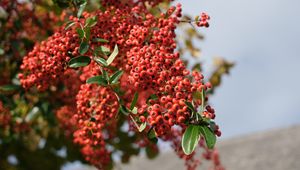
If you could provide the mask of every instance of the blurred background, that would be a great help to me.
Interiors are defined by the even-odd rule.
[[[234,0],[218,1],[214,0],[188,1],[180,0],[179,2],[183,4],[183,11],[196,15],[203,11],[207,12],[211,16],[210,27],[202,31],[206,39],[198,44],[202,47],[202,60],[209,71],[210,65],[211,57],[220,56],[232,61],[236,64],[231,71],[230,76],[224,76],[222,86],[216,90],[215,94],[211,97],[211,102],[217,111],[217,120],[222,128],[222,138],[226,138],[249,133],[261,131],[269,129],[285,127],[300,123],[300,92],[299,88],[300,84],[300,55],[299,57],[300,39],[300,1],[292,0],[256,0],[246,1]]]

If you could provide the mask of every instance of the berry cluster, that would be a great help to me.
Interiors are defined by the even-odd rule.
[[[199,21],[196,22],[196,25],[200,27],[209,27],[208,19],[209,20],[210,20],[210,16],[208,14],[204,13],[202,13],[200,17]]]
[[[76,97],[77,101],[77,114],[74,114],[74,118],[76,119],[76,127],[77,129],[74,133],[74,142],[84,146],[81,152],[86,156],[86,160],[90,162],[100,168],[107,166],[110,162],[110,154],[108,150],[106,150],[105,143],[105,139],[110,138],[113,131],[113,125],[109,125],[116,123],[115,117],[118,112],[119,104],[115,95],[112,90],[107,88],[95,85],[85,84],[81,86],[81,87]],[[109,127],[109,133],[105,134],[104,132],[106,127]]]
[[[129,113],[132,119],[128,118],[130,129],[135,133],[139,133],[135,127],[136,123],[146,123],[146,130],[153,129],[157,137],[171,142],[178,153],[183,153],[178,143],[189,122],[194,121],[194,115],[191,110],[195,110],[199,106],[204,106],[207,99],[194,97],[195,93],[205,91],[212,87],[210,83],[205,84],[203,75],[197,71],[190,74],[176,49],[175,30],[181,16],[181,5],[174,6],[157,17],[148,11],[143,1],[128,1],[126,5],[117,1],[108,0],[102,2],[106,10],[93,13],[83,13],[82,18],[69,17],[76,25],[67,30],[61,28],[52,36],[35,47],[28,55],[24,57],[22,67],[23,73],[19,75],[23,87],[29,88],[35,85],[41,91],[46,90],[52,86],[65,85],[65,91],[58,96],[68,99],[63,100],[64,106],[57,111],[57,117],[62,127],[68,130],[67,135],[73,132],[74,142],[82,146],[82,153],[88,161],[100,169],[107,167],[111,160],[110,156],[112,151],[107,148],[107,142],[115,137],[115,128],[118,122],[117,118],[121,105],[129,108],[135,93],[139,94],[137,105],[137,114]],[[107,74],[111,75],[114,71],[92,60],[96,57],[92,51],[102,46],[110,50],[117,44],[119,48],[119,54],[111,64],[111,67],[124,71],[119,83],[119,88],[124,94],[120,96],[112,86],[102,86],[95,84],[85,84],[86,79],[94,76]],[[92,61],[88,66],[73,70],[67,66],[69,60],[79,55],[79,45],[82,39],[78,34],[78,28],[82,27],[87,19],[94,16],[97,18],[97,23],[90,29],[89,38],[85,35],[90,49],[84,55],[89,57]],[[188,156],[180,156],[185,159],[189,170],[195,169],[198,163],[194,153]],[[207,105],[202,115],[205,119],[215,119],[215,110]],[[203,15],[200,23],[207,25],[208,16]],[[101,38],[109,42],[96,42],[91,40]],[[140,142],[142,146],[152,145],[148,142]],[[152,6],[161,1],[149,1]],[[193,108],[189,108],[186,102],[193,103]],[[216,128],[215,134],[220,135],[218,128]],[[177,127],[181,129],[179,134]]]
[[[76,96],[79,90],[82,83],[81,79],[80,81],[80,76],[81,76],[78,71],[77,71],[69,69],[65,70],[62,76],[58,81],[59,82],[58,85],[59,86],[63,87],[63,89],[58,89],[56,92],[54,100],[60,100],[62,103],[73,106],[76,102],[76,100],[74,96]],[[70,83],[71,82],[73,83]]]
[[[212,160],[213,164],[209,169],[210,170],[225,170],[225,169],[222,165],[220,160],[220,156],[218,151],[216,150],[210,150],[206,148],[205,147],[204,144],[204,139],[202,138],[199,144],[201,146],[199,147],[204,147],[205,149],[205,152],[202,154],[202,158],[206,159],[207,160]]]
[[[56,111],[56,117],[58,120],[60,124],[60,127],[64,129],[64,132],[67,137],[73,136],[72,135],[73,133],[75,129],[74,129],[76,125],[76,121],[73,116],[76,111],[76,108],[69,106],[64,106],[60,108]]]
[[[122,7],[123,3],[124,4],[127,6],[144,5],[143,6],[146,4],[151,6],[155,6],[162,2],[166,1],[170,2],[174,0],[103,0],[102,3],[103,6],[112,6],[110,5],[118,6],[120,3]]]
[[[69,54],[78,55],[78,45],[79,41],[78,39],[78,35],[73,33],[70,31],[65,31],[59,30],[61,31],[57,32],[52,36],[47,39],[47,41],[43,41],[40,45],[35,46],[33,50],[26,55],[23,59],[23,63],[20,68],[25,71],[21,74],[18,75],[24,88],[28,88],[37,85],[38,90],[42,91],[47,89],[50,85],[57,84],[58,79],[62,77],[66,68],[66,61],[70,60]]]

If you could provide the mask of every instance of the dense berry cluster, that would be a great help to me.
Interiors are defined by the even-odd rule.
[[[64,106],[60,108],[56,111],[56,116],[60,124],[60,127],[64,129],[65,135],[69,137],[72,136],[73,133],[75,129],[76,121],[73,116],[76,111],[76,108],[69,106]]]
[[[164,140],[173,143],[174,148],[187,162],[188,169],[195,169],[199,162],[194,158],[194,154],[183,157],[179,142],[183,131],[193,115],[185,102],[194,103],[195,109],[206,101],[192,96],[197,92],[205,91],[212,86],[208,83],[204,84],[203,75],[198,72],[190,73],[181,59],[178,52],[176,52],[175,30],[181,16],[181,4],[173,7],[157,16],[150,13],[141,1],[134,2],[129,1],[125,4],[106,0],[102,5],[107,9],[92,14],[84,13],[82,18],[69,17],[76,25],[67,30],[63,28],[34,48],[24,59],[21,68],[24,72],[19,75],[23,87],[29,88],[35,85],[41,91],[46,90],[50,87],[63,84],[65,91],[60,95],[65,105],[57,111],[57,117],[63,127],[68,130],[67,135],[73,132],[74,142],[82,146],[82,152],[87,161],[101,169],[108,167],[111,160],[110,155],[111,151],[107,148],[106,141],[114,137],[121,99],[128,108],[136,91],[139,95],[136,114],[131,114],[132,119],[128,119],[131,130],[138,133],[132,120],[147,124],[146,130],[152,128],[157,136]],[[81,41],[75,29],[85,24],[85,20],[92,16],[97,16],[97,24],[89,30],[91,39],[99,38],[106,39],[109,43],[88,41],[90,49],[95,49],[101,45],[112,50],[117,43],[119,50],[119,54],[110,66],[125,71],[120,81],[120,91],[124,92],[123,96],[118,96],[111,86],[101,86],[94,84],[84,84],[89,77],[103,74],[103,70],[110,74],[114,72],[108,68],[98,65],[93,59],[88,66],[74,70],[67,67],[67,61],[79,55],[79,45]],[[202,117],[215,119],[215,110],[207,105]],[[200,23],[206,26],[209,17],[202,15]],[[84,55],[94,59],[93,51],[88,51]],[[151,1],[150,5],[155,5],[161,1]],[[218,127],[214,133],[220,135]],[[151,142],[141,142],[145,146]],[[148,100],[151,95],[157,97]]]
[[[65,104],[71,105],[72,106],[76,104],[76,100],[75,97],[79,90],[82,83],[82,82],[80,79],[80,75],[78,71],[77,71],[69,69],[65,70],[62,76],[58,81],[59,85],[58,83],[58,86],[64,87],[60,89],[56,89],[57,93],[54,98],[55,100],[59,100]],[[71,82],[73,83],[70,83]]]
[[[78,55],[78,45],[79,41],[78,39],[78,35],[71,32],[70,31],[64,32],[61,30],[56,33],[45,41],[44,41],[39,45],[35,46],[33,50],[26,55],[23,59],[23,63],[20,68],[24,70],[24,74],[18,74],[22,84],[25,88],[33,87],[31,86],[36,85],[39,90],[46,90],[50,85],[57,84],[57,80],[63,76],[66,69],[66,63],[70,58],[68,55],[69,52],[73,55]]]

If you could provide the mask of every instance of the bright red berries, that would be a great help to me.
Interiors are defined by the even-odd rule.
[[[130,6],[111,0],[107,0],[102,3],[106,8],[105,12],[99,11],[93,14],[83,13],[83,19],[69,18],[78,25],[83,25],[87,17],[97,16],[97,24],[90,30],[92,38],[103,38],[110,42],[106,43],[89,41],[91,50],[103,45],[110,50],[117,44],[119,48],[119,54],[110,66],[125,72],[120,80],[120,91],[124,92],[123,96],[118,96],[110,87],[83,83],[90,77],[103,74],[103,70],[110,74],[111,70],[105,67],[101,67],[92,61],[88,66],[74,70],[67,67],[67,62],[72,58],[79,55],[79,48],[80,40],[74,27],[67,30],[61,29],[45,41],[35,47],[24,59],[21,68],[24,72],[19,75],[23,87],[28,88],[36,85],[39,90],[44,90],[62,83],[66,89],[62,96],[70,99],[63,102],[67,105],[62,107],[57,112],[57,117],[61,122],[61,126],[73,132],[74,142],[81,145],[83,154],[89,162],[101,169],[109,164],[111,151],[106,148],[106,141],[114,138],[116,131],[117,119],[121,105],[119,97],[123,100],[123,106],[129,106],[135,93],[139,93],[139,100],[136,106],[138,109],[137,113],[131,114],[133,120],[147,125],[146,129],[153,129],[158,137],[173,144],[176,151],[179,147],[178,140],[182,134],[176,136],[178,129],[184,130],[192,115],[185,102],[194,102],[196,108],[206,101],[193,98],[194,92],[209,89],[212,85],[203,83],[203,75],[197,71],[190,74],[176,49],[175,31],[181,15],[181,4],[171,8],[157,17],[151,14],[145,6],[141,5],[141,1],[133,1]],[[184,157],[190,170],[197,166],[192,155]],[[213,108],[207,106],[203,116],[211,119],[215,117]],[[209,17],[203,13],[200,20],[200,26],[207,26]],[[133,122],[129,121],[129,130],[139,134]],[[92,59],[94,55],[90,51],[84,54]],[[149,1],[153,5],[161,1]],[[220,134],[217,128],[216,135]],[[153,94],[155,98],[149,99]]]
[[[210,16],[208,14],[204,13],[203,12],[200,16],[200,17],[199,21],[196,21],[196,25],[200,27],[209,27],[208,19],[209,20],[210,20]]]

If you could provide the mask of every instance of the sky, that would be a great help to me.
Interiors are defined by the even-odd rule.
[[[236,63],[229,76],[224,77],[222,84],[210,101],[217,111],[217,122],[221,128],[223,138],[226,138],[269,129],[285,127],[295,124],[300,124],[300,58],[298,50],[300,49],[300,1],[294,0],[253,0],[249,1],[241,0],[203,0],[199,1],[193,0],[189,1],[180,0],[183,6],[183,11],[195,15],[206,12],[211,16],[210,27],[201,31],[205,36],[205,40],[199,43],[203,55],[201,59],[208,63],[216,56],[221,56]]]

